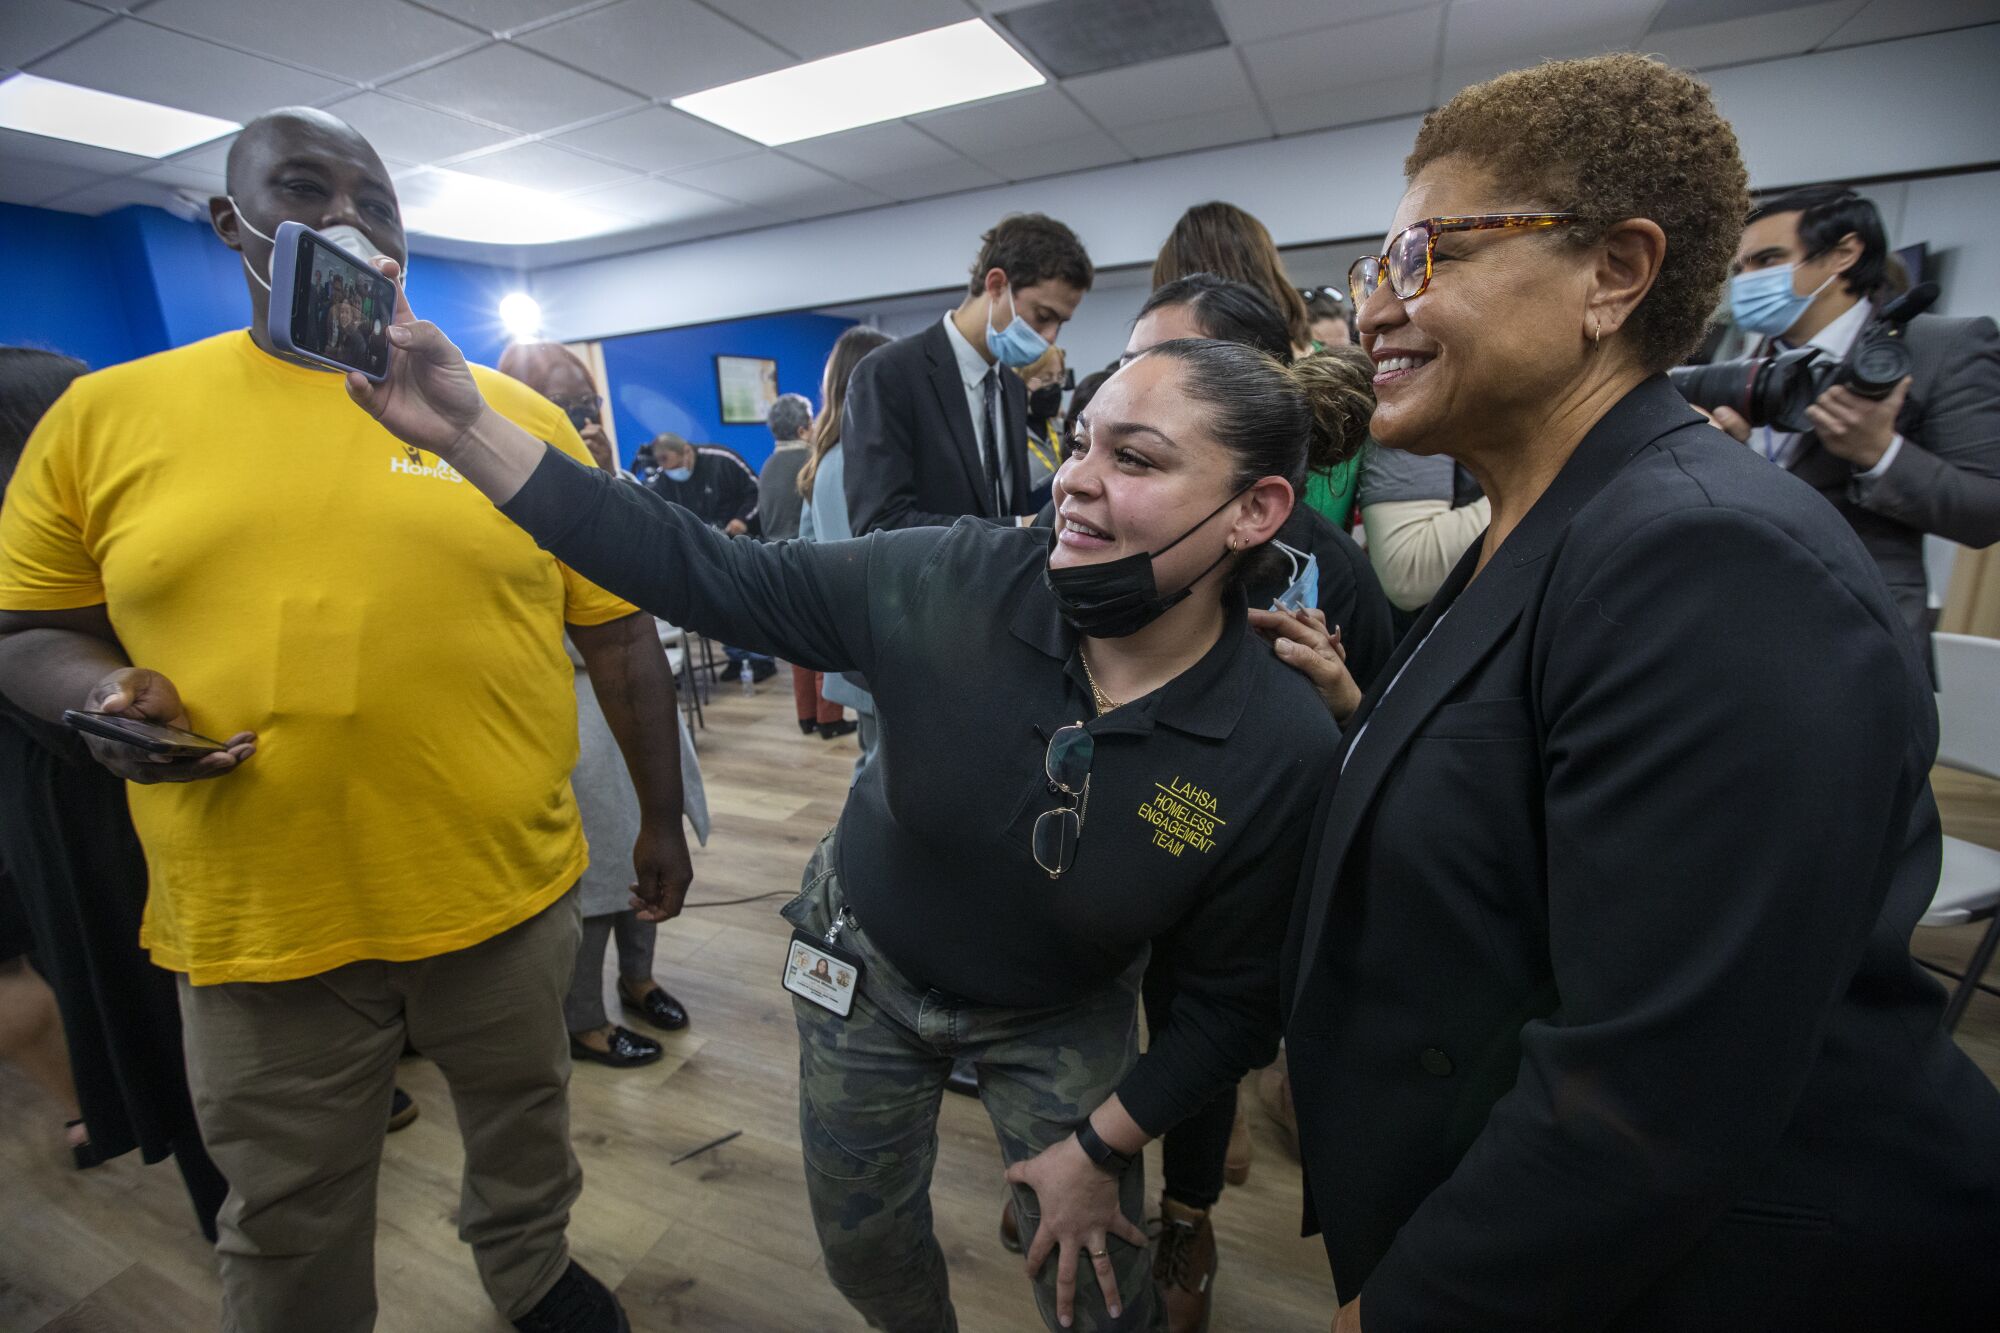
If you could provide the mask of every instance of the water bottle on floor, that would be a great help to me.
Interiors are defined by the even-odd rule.
[[[742,694],[747,697],[754,696],[754,675],[751,661],[746,657],[741,662],[739,677],[742,688]]]

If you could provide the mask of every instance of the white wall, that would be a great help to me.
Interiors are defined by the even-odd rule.
[[[1179,214],[1195,202],[1225,197],[1261,217],[1282,246],[1379,233],[1401,195],[1401,163],[1421,118],[1405,118],[1097,170],[542,270],[531,278],[553,336],[571,340],[783,310],[836,306],[890,295],[955,288],[962,280],[978,235],[1008,211],[1045,210],[1075,226],[1100,267],[1147,263]],[[1754,186],[1766,188],[1817,180],[1890,176],[1990,163],[2000,114],[2000,23],[1971,29],[1726,69],[1708,75],[1719,105],[1735,124]],[[1947,268],[1953,309],[2000,310],[2000,241],[1990,237],[2000,188],[1984,174],[1903,185],[1896,236],[1954,246]],[[1093,348],[1104,331],[1084,329]]]

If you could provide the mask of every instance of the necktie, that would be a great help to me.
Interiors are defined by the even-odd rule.
[[[983,406],[980,432],[982,459],[988,484],[993,517],[1004,517],[1007,513],[1005,475],[1000,463],[997,422],[998,416],[999,390],[997,369],[989,368],[982,380]]]

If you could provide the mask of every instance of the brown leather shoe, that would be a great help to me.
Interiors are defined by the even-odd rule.
[[[1242,1186],[1247,1182],[1253,1158],[1253,1149],[1247,1117],[1239,1104],[1226,1149],[1224,1172],[1227,1185]]]
[[[1295,1160],[1299,1158],[1297,1121],[1293,1105],[1286,1055],[1281,1053],[1278,1062],[1262,1071],[1258,1081],[1258,1099],[1280,1131],[1282,1139],[1289,1153]]]
[[[1168,1333],[1206,1333],[1210,1322],[1213,1283],[1218,1265],[1218,1255],[1209,1211],[1190,1208],[1163,1196],[1153,1275],[1162,1293]]]
[[[1015,1254],[1022,1254],[1024,1248],[1013,1201],[1011,1196],[1005,1200],[999,1229],[1001,1242],[1004,1248]]]

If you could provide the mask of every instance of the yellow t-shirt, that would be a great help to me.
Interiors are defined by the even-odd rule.
[[[413,960],[471,946],[525,920],[567,891],[587,865],[585,841],[569,782],[578,747],[572,667],[563,645],[563,623],[602,624],[635,609],[559,565],[450,467],[397,441],[347,399],[340,377],[273,358],[239,331],[79,378],[49,412],[29,442],[0,513],[0,609],[38,611],[104,605],[130,660],[175,682],[195,730],[214,737],[255,730],[259,752],[236,773],[196,783],[130,787],[130,803],[151,876],[141,939],[156,962],[201,984],[298,979],[360,959]],[[589,457],[563,412],[516,381],[475,366],[482,393],[502,415],[585,462]]]

